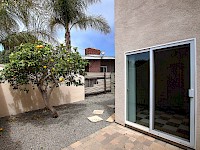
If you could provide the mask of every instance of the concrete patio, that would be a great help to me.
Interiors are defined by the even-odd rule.
[[[63,150],[183,150],[180,148],[162,141],[156,139],[146,135],[130,129],[122,126],[115,123],[112,123],[112,124],[102,129],[91,135],[84,138],[83,139],[72,144],[66,148],[62,149]]]

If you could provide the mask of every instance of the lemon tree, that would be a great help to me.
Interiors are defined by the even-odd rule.
[[[37,87],[41,94],[45,105],[52,113],[54,118],[59,116],[55,109],[51,106],[49,102],[51,94],[54,88],[58,87],[62,84],[65,84],[66,86],[75,85],[77,86],[82,84],[80,75],[85,75],[85,67],[88,63],[87,61],[82,59],[79,53],[75,47],[73,52],[68,52],[66,47],[62,45],[55,47],[49,44],[41,42],[34,44],[28,43],[18,46],[18,51],[10,54],[9,59],[10,61],[0,73],[0,79],[1,83],[8,81],[13,88],[14,89],[19,89],[28,92],[24,85],[29,84],[34,85],[33,88]]]

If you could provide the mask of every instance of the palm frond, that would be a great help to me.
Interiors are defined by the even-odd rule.
[[[19,31],[20,27],[21,24],[26,25],[24,26],[28,25],[29,17],[31,10],[35,8],[34,1],[32,0],[4,0],[6,1],[1,1],[0,6],[0,34],[1,34],[0,38],[1,38],[0,40],[3,40],[7,35],[12,34]]]
[[[9,34],[18,30],[19,28],[19,26],[16,20],[13,20],[11,14],[8,13],[5,9],[1,9],[0,12],[0,37],[1,35],[0,40],[4,38]]]
[[[100,0],[84,0],[84,3],[88,5],[91,5],[102,1]]]
[[[23,31],[25,32],[35,36],[36,37],[38,37],[36,38],[45,42],[49,42],[54,44],[58,44],[58,42],[56,38],[49,29],[47,25],[48,20],[43,18],[38,14],[31,14],[33,15],[29,17],[29,23],[27,27],[27,30]]]
[[[54,28],[58,25],[60,25],[65,27],[65,23],[57,17],[52,17],[49,22],[49,27],[51,32],[53,33],[54,32]]]
[[[105,34],[106,34],[110,33],[110,29],[111,30],[108,24],[105,19],[105,17],[104,19],[101,15],[97,16],[88,16],[82,15],[79,19],[79,16],[76,21],[71,25],[70,29],[74,28],[73,27],[85,30],[88,28],[90,28],[101,32]]]
[[[15,33],[8,35],[5,39],[0,41],[4,47],[5,51],[6,50],[14,49],[15,46],[19,46],[22,43],[26,43],[28,42],[33,43],[38,40],[35,36],[27,32],[18,32],[20,33]]]
[[[7,0],[8,2],[7,10],[12,16],[12,18],[16,20],[16,19],[21,21],[25,26],[28,25],[29,21],[29,17],[32,11],[36,8],[37,8],[37,7],[36,3],[32,0],[19,0],[15,1],[11,0]]]

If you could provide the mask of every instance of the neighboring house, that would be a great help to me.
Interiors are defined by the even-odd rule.
[[[86,48],[85,51],[85,56],[82,56],[82,58],[88,60],[89,63],[87,67],[86,68],[87,75],[85,77],[85,94],[87,95],[94,94],[111,91],[113,92],[114,85],[115,84],[110,82],[114,82],[114,81],[113,77],[111,80],[111,77],[115,70],[115,58],[110,56],[105,56],[103,52],[97,49],[91,48]]]
[[[200,0],[124,0],[115,0],[115,58],[116,62],[115,71],[115,110],[116,122],[123,125],[127,125],[140,130],[169,141],[195,149],[200,150]]]
[[[92,48],[89,48],[85,49],[85,56],[82,56],[83,59],[85,59],[89,61],[89,65],[86,68],[86,72],[114,72],[115,70],[115,57],[109,56],[105,56],[100,52],[102,51]]]

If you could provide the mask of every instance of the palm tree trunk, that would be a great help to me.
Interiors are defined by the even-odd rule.
[[[68,51],[71,51],[71,35],[69,27],[68,26],[66,27],[65,38],[66,46]]]

